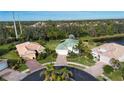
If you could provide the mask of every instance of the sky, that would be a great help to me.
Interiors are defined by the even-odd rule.
[[[124,11],[14,11],[15,19],[15,20],[26,21],[35,21],[42,20],[40,21],[44,20],[42,21],[49,20],[84,20],[99,19],[124,19]],[[0,21],[12,21],[13,19],[13,11],[0,11]]]

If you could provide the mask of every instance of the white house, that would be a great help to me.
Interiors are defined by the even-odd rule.
[[[111,63],[111,59],[113,58],[120,61],[120,62],[124,62],[124,46],[114,43],[106,43],[104,44],[92,49],[92,54],[94,58],[97,62],[103,62],[109,64]]]
[[[68,55],[69,52],[73,52],[77,54],[79,53],[79,51],[76,47],[78,44],[79,43],[78,40],[73,39],[69,38],[70,39],[67,39],[63,42],[59,44],[56,48],[56,53],[62,55]]]

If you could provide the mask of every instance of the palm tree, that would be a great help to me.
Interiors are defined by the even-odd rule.
[[[22,26],[19,20],[19,25],[21,36],[22,34]]]
[[[72,72],[67,69],[66,67],[58,69],[56,67],[55,68],[53,64],[50,64],[46,66],[46,70],[39,75],[44,75],[46,81],[63,81],[68,80],[73,76]]]
[[[65,67],[60,70],[61,72],[62,70],[62,78],[61,76],[62,80],[69,80],[71,76],[72,78],[73,74],[71,71],[70,71]]]
[[[117,60],[113,58],[112,58],[110,63],[114,69],[119,69],[120,68],[120,64],[119,60]]]
[[[18,39],[18,35],[16,25],[14,12],[13,13],[13,17],[14,27],[16,39]]]

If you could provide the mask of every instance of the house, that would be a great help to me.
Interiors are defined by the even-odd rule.
[[[99,62],[103,62],[107,64],[110,64],[111,63],[111,59],[113,58],[120,61],[120,62],[124,62],[124,46],[114,43],[106,43],[104,44],[92,49],[92,54],[95,60]]]
[[[8,66],[7,59],[0,59],[0,71],[1,71],[7,68]]]
[[[68,38],[70,39],[67,39],[63,42],[59,44],[56,48],[56,53],[62,55],[66,55],[70,52],[73,52],[77,54],[79,53],[79,50],[75,47],[78,45],[79,41],[74,39]]]
[[[40,53],[44,51],[45,48],[39,44],[34,42],[27,42],[23,43],[16,45],[16,48],[18,53],[21,58],[22,56],[22,58],[27,60],[28,59],[35,59],[36,57],[36,53]]]

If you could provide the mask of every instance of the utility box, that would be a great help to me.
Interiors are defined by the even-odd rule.
[[[0,59],[0,71],[6,69],[8,66],[7,59]]]

